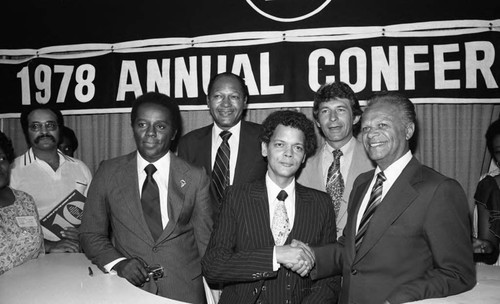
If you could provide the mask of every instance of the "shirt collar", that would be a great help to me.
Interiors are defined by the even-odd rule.
[[[351,138],[347,143],[343,145],[340,149],[341,150],[343,155],[346,155],[351,152],[354,148],[355,143],[355,139],[352,135]],[[334,148],[329,145],[328,142],[325,141],[325,150],[331,154],[333,152]]]
[[[290,198],[293,193],[294,193],[295,189],[295,177],[290,184],[283,189],[280,188],[270,177],[268,173],[266,173],[266,186],[268,193],[268,197],[272,198],[276,198],[278,194],[281,190],[285,190]]]
[[[170,162],[170,151],[158,160],[152,163],[153,164],[154,164],[157,170],[157,171],[161,171],[165,168],[169,168]],[[137,168],[139,172],[144,172],[144,168],[150,163],[143,158],[137,150]]]
[[[403,170],[411,160],[412,159],[412,155],[411,150],[410,150],[393,163],[387,168],[383,171],[385,176],[388,180],[395,181],[399,176]],[[375,171],[375,175],[379,173],[381,171],[380,167],[377,166],[377,167]]]
[[[219,135],[223,130],[214,122],[212,130],[212,138],[213,142],[222,141],[222,140]],[[228,139],[231,140],[232,138],[239,137],[240,132],[241,128],[241,119],[235,126],[231,127],[228,131],[232,133],[231,137]]]
[[[40,159],[35,155],[32,147],[30,147],[26,153],[24,155],[24,160],[22,164],[20,165],[28,166],[32,164],[36,161],[44,161]],[[66,155],[58,149],[57,152],[59,156],[59,166],[60,166],[67,161],[74,161],[72,158]]]

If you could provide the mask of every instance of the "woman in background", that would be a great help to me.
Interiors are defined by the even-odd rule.
[[[497,261],[499,254],[500,222],[500,175],[486,175],[478,184],[474,197],[477,206],[478,224],[478,237],[473,239],[474,253],[475,262],[481,262],[492,265]],[[496,164],[500,169],[500,119],[490,125],[485,135],[487,143],[488,150]]]
[[[13,268],[29,260],[44,254],[44,247],[43,236],[36,207],[33,198],[28,194],[22,191],[16,190],[9,187],[10,173],[10,165],[14,159],[14,153],[11,141],[4,133],[0,132],[0,275]]]

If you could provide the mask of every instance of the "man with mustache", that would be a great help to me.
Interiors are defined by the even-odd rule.
[[[21,115],[20,121],[29,149],[25,153],[14,160],[11,175],[11,187],[24,191],[32,195],[37,206],[40,219],[48,214],[63,200],[75,190],[79,192],[85,196],[92,177],[90,170],[82,161],[63,154],[57,147],[60,140],[60,131],[64,125],[63,117],[60,111],[44,105],[38,105],[26,109]],[[49,230],[43,227],[45,242],[45,249],[47,253],[54,252],[80,252],[77,228],[69,227],[62,231],[63,239],[60,238]]]

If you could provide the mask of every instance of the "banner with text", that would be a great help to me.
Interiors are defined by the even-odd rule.
[[[374,92],[383,90],[400,91],[417,103],[449,103],[500,102],[500,62],[498,55],[500,48],[500,35],[497,25],[494,31],[489,20],[489,27],[475,24],[468,29],[458,25],[445,29],[438,23],[419,30],[419,24],[389,27],[367,28],[363,31],[341,32],[337,29],[310,29],[301,31],[240,33],[192,38],[160,39],[128,42],[120,44],[83,45],[26,51],[22,54],[4,51],[9,58],[0,60],[0,80],[2,84],[2,103],[0,117],[16,117],[24,107],[37,103],[53,105],[66,113],[104,113],[128,111],[136,97],[148,91],[158,91],[175,98],[183,110],[206,109],[206,91],[210,78],[219,72],[231,71],[244,77],[250,93],[249,108],[296,107],[311,105],[314,93],[322,83],[340,80],[350,84],[360,100],[365,100]]]

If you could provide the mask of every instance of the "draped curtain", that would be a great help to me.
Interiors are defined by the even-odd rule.
[[[416,135],[414,154],[421,162],[448,176],[457,179],[463,187],[468,196],[471,209],[473,208],[473,195],[480,175],[488,171],[491,159],[486,147],[485,134],[489,124],[499,117],[500,109],[500,104],[416,104],[418,131]],[[130,115],[126,113],[113,114],[65,115],[65,124],[74,130],[79,141],[79,146],[74,156],[80,159],[88,165],[92,172],[96,171],[101,161],[131,152],[135,149],[135,145],[130,125]],[[0,121],[3,132],[12,139],[16,155],[23,154],[27,147],[18,118],[5,118]],[[209,112],[205,110],[198,111],[182,111],[182,129],[179,133],[183,134],[212,122]],[[268,114],[278,109],[251,109],[246,111],[245,120],[261,123]],[[312,108],[293,108],[304,113],[312,120]]]

